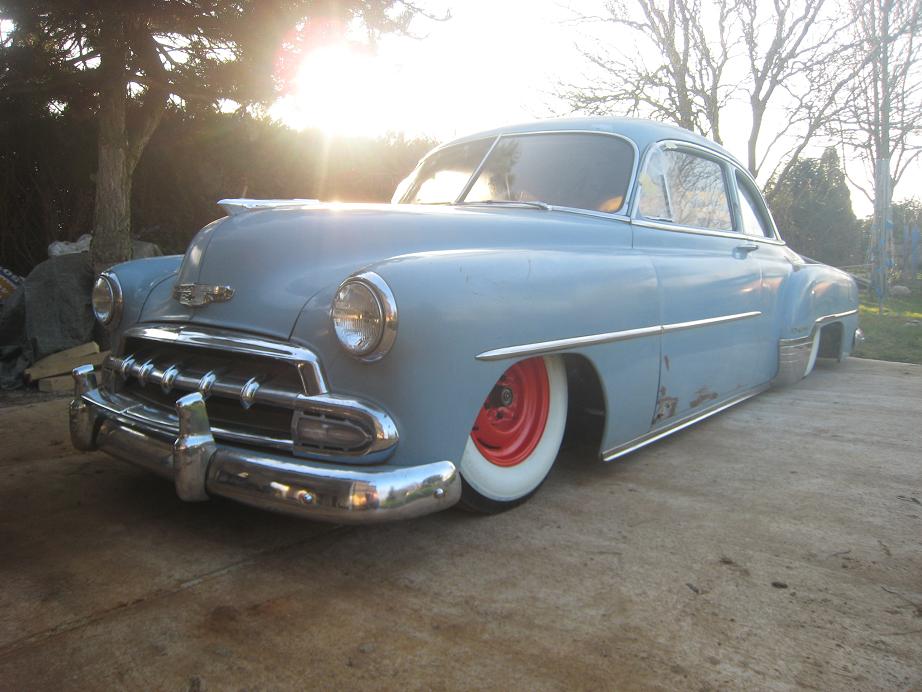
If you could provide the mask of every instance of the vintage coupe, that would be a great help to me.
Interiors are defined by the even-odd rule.
[[[121,263],[100,275],[92,293],[96,316],[112,333],[113,353],[97,373],[90,365],[75,369],[76,393],[69,412],[73,443],[82,450],[99,449],[170,478],[184,501],[222,496],[260,507],[336,522],[373,522],[421,515],[459,504],[490,513],[520,504],[540,487],[557,456],[568,417],[601,416],[601,460],[613,460],[746,399],[774,384],[794,383],[812,370],[817,356],[841,359],[850,353],[857,337],[857,287],[850,275],[801,257],[782,242],[753,179],[733,157],[714,143],[686,131],[646,121],[604,118],[551,120],[479,133],[436,148],[400,185],[390,205],[321,204],[307,200],[222,200],[228,215],[201,229],[184,255]]]

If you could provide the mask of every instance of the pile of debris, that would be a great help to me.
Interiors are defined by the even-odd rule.
[[[37,383],[38,389],[43,392],[59,393],[72,392],[74,388],[74,381],[71,375],[72,370],[80,365],[86,364],[101,365],[110,352],[100,352],[100,347],[95,341],[90,342],[69,348],[41,359],[25,370],[25,382],[32,384]]]
[[[99,345],[107,346],[106,335],[98,330],[92,309],[91,296],[94,275],[86,242],[77,241],[66,248],[59,245],[49,248],[50,258],[36,266],[23,281],[9,274],[6,283],[14,289],[0,296],[0,390],[16,389],[35,382],[49,391],[56,387],[65,387],[70,369],[84,363],[102,361]],[[156,244],[134,241],[134,258],[162,255]],[[57,378],[42,385],[42,380]]]

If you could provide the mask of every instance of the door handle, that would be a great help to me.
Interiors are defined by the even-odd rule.
[[[734,248],[733,253],[734,257],[741,259],[745,259],[749,253],[753,252],[759,249],[759,245],[755,243],[745,243]]]

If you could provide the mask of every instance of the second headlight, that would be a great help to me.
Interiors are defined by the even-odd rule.
[[[397,325],[397,309],[393,294],[384,280],[375,272],[365,272],[347,278],[340,286],[333,300],[331,318],[335,333],[342,347],[353,356],[369,362],[379,360],[390,350],[396,337]]]

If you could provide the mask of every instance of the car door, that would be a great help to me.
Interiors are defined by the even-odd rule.
[[[750,390],[766,381],[764,362],[769,351],[771,325],[763,311],[761,266],[756,256],[761,245],[740,232],[734,205],[734,189],[727,161],[704,148],[676,141],[656,144],[645,157],[633,216],[634,248],[649,254],[657,273],[662,337],[659,389],[652,425],[660,428]]]
[[[781,310],[783,286],[793,270],[796,256],[779,237],[770,213],[758,188],[748,173],[742,169],[734,167],[732,171],[732,181],[735,187],[740,229],[742,233],[760,246],[755,256],[761,268],[762,278],[762,303],[763,321],[771,330],[766,336],[771,348],[759,350],[759,358],[754,358],[752,366],[766,382],[778,373],[778,341],[783,317]]]

